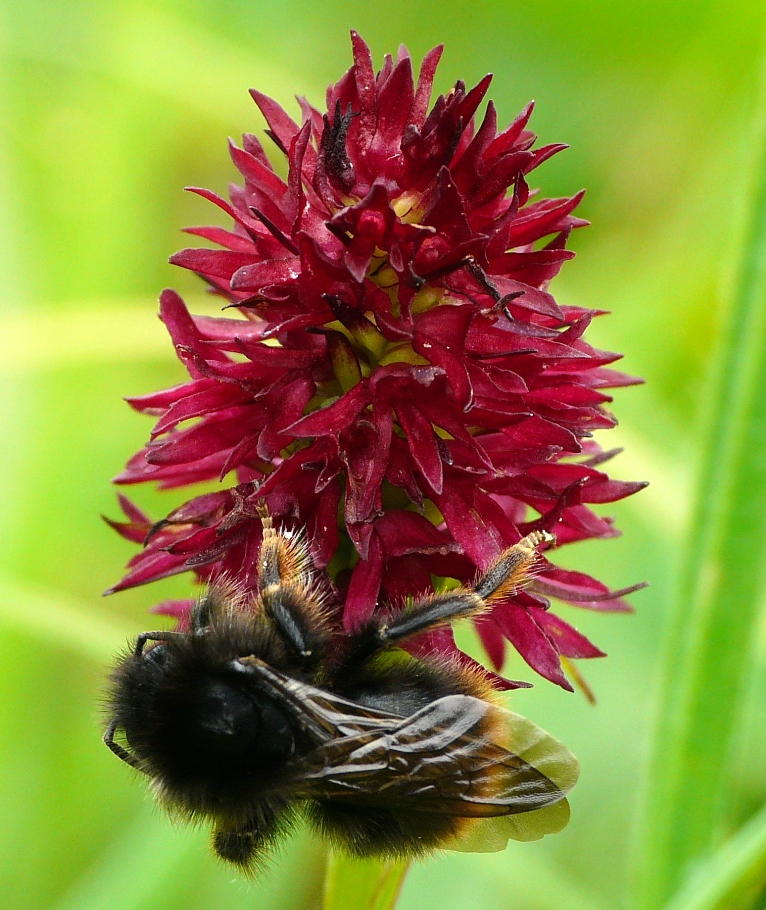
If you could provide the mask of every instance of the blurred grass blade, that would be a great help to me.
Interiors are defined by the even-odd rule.
[[[168,820],[146,804],[133,818],[122,821],[118,835],[104,847],[97,859],[53,906],[52,910],[173,910],[189,907],[237,907],[246,910],[254,906],[261,910],[282,910],[317,906],[307,902],[307,895],[312,894],[316,870],[309,840],[304,831],[297,832],[287,855],[280,860],[279,874],[272,872],[253,882],[235,884],[232,872],[204,856],[204,839],[198,830],[169,827]],[[212,901],[206,901],[205,893],[216,895]]]
[[[133,820],[124,823],[119,835],[112,844],[107,845],[99,859],[55,906],[55,910],[102,910],[106,905],[112,910],[139,910],[143,908],[168,906],[178,888],[177,881],[183,874],[182,870],[199,867],[199,839],[185,832],[179,832],[177,837],[168,837],[167,823],[148,808],[143,808]]]
[[[0,574],[0,624],[15,628],[37,638],[52,648],[68,648],[81,657],[102,663],[127,639],[124,630],[118,625],[58,591],[49,591],[33,587]]]
[[[329,851],[326,871],[323,910],[392,910],[395,906],[409,866],[409,862],[401,860],[383,861],[373,859],[369,860],[354,860]]]
[[[756,906],[755,900],[763,897],[763,891],[766,886],[766,805],[751,820],[714,855],[693,874],[677,894],[667,905],[665,910],[742,910]]]
[[[680,558],[664,650],[653,743],[639,824],[639,857],[635,867],[640,908],[656,908],[665,901],[693,862],[715,845],[728,778],[728,759],[741,707],[744,684],[752,665],[752,645],[766,566],[766,508],[756,493],[766,485],[766,172],[765,131],[761,130],[756,148],[756,179],[750,199],[750,216],[738,281],[725,321],[709,398],[690,527]]]

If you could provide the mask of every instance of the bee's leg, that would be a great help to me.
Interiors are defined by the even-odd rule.
[[[262,523],[262,541],[258,559],[258,579],[260,588],[286,583],[296,583],[309,580],[312,573],[311,559],[305,537],[302,532],[276,528],[272,518],[264,506],[260,506],[259,513]]]
[[[126,763],[138,770],[144,771],[139,761],[127,749],[115,742],[114,737],[117,725],[113,720],[108,726],[104,734],[103,739],[106,746],[119,758]]]
[[[153,642],[166,642],[177,638],[181,638],[185,637],[185,633],[167,630],[160,630],[158,631],[152,631],[141,633],[137,638],[134,650],[135,656],[141,656],[143,652],[145,644],[150,641]]]
[[[470,587],[460,587],[419,598],[406,610],[389,622],[375,621],[360,631],[358,637],[361,652],[370,653],[409,637],[464,617],[481,614],[531,580],[538,561],[537,546],[541,543],[551,543],[555,538],[546,532],[533,532],[501,553]],[[355,656],[361,656],[358,649]]]
[[[289,813],[285,816],[283,804],[275,805],[264,803],[258,805],[253,817],[244,822],[228,823],[218,822],[213,831],[213,849],[219,857],[245,870],[265,857],[275,841],[289,823],[290,819]]]
[[[247,829],[235,829],[219,827],[213,831],[213,848],[217,856],[239,867],[249,867],[261,843],[258,832]]]
[[[313,658],[323,642],[323,607],[322,596],[313,577],[311,560],[305,537],[302,533],[275,528],[271,516],[262,508],[263,537],[258,560],[258,578],[260,599],[265,613],[275,626],[291,650],[304,659]]]

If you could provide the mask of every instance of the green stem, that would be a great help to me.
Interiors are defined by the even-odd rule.
[[[376,860],[372,859],[358,860],[349,858],[329,851],[325,879],[323,910],[392,910],[395,906],[402,888],[410,863],[405,860]]]
[[[763,890],[766,877],[766,806],[764,806],[747,824],[718,851],[697,873],[692,875],[675,896],[666,906],[665,910],[734,910],[752,906]]]
[[[766,509],[754,492],[766,488],[766,407],[763,400],[766,387],[766,144],[766,130],[759,141],[755,192],[739,278],[723,332],[709,404],[690,528],[679,566],[662,664],[656,722],[639,830],[639,858],[635,865],[640,908],[660,907],[696,858],[703,856],[715,845],[728,781],[728,761],[751,661],[752,644],[766,565]]]

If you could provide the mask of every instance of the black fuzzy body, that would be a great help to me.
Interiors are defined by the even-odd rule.
[[[347,852],[359,856],[411,856],[432,850],[460,831],[468,820],[528,811],[559,801],[564,796],[552,782],[503,746],[502,724],[482,676],[436,658],[416,660],[396,646],[415,635],[485,611],[513,585],[521,584],[535,565],[535,547],[543,538],[536,532],[506,550],[471,587],[424,595],[393,616],[381,611],[354,633],[343,632],[327,613],[324,583],[315,577],[304,536],[277,527],[262,509],[263,538],[258,557],[258,590],[248,594],[225,582],[212,587],[193,609],[188,631],[143,633],[112,672],[105,743],[119,758],[149,776],[154,791],[165,808],[188,819],[212,822],[214,850],[221,858],[251,870],[301,809],[315,829]]]
[[[269,620],[255,611],[220,606],[211,616],[204,605],[206,625],[185,634],[173,634],[139,652],[138,648],[121,659],[113,673],[108,705],[113,726],[121,730],[138,768],[148,774],[162,803],[175,815],[213,822],[213,846],[219,857],[248,868],[287,827],[300,807],[318,832],[354,855],[411,855],[428,851],[455,832],[461,821],[440,815],[413,812],[409,806],[378,806],[373,798],[335,804],[332,800],[306,800],[296,796],[289,765],[318,746],[316,737],[303,726],[293,710],[262,688],[257,680],[231,668],[241,657],[255,657],[286,675],[364,706],[404,718],[447,694],[472,693],[471,680],[449,666],[417,660],[399,650],[360,659],[327,659],[334,652],[329,634],[315,627],[312,637],[316,650],[302,657],[286,645]]]

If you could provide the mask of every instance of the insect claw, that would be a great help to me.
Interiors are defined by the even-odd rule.
[[[262,499],[256,503],[256,512],[265,526],[268,522],[269,528],[271,525],[271,517],[266,503]]]
[[[529,548],[536,548],[540,543],[552,544],[556,544],[556,536],[549,532],[544,530],[534,531],[527,535],[519,541],[518,546]]]

